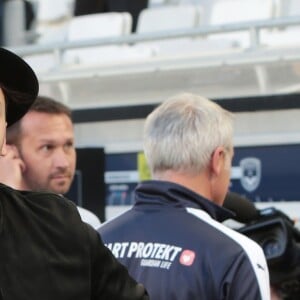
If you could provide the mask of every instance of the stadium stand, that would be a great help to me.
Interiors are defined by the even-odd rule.
[[[174,31],[191,30],[201,28],[206,11],[199,5],[183,4],[185,5],[171,5],[145,9],[141,12],[138,23],[137,32],[141,34],[148,33]],[[236,47],[236,42],[225,38],[212,39],[208,40],[205,35],[197,37],[194,36],[190,37],[175,38],[148,42],[146,44],[152,47],[155,55],[167,57],[177,55],[184,55],[203,54],[210,55],[221,52],[223,53],[229,50],[234,51]],[[160,22],[156,22],[156,20],[161,20]]]
[[[180,80],[184,75],[186,87],[202,91],[209,96],[227,96],[245,94],[265,93],[296,90],[298,85],[297,68],[291,63],[299,57],[297,46],[281,50],[267,43],[267,35],[292,31],[300,23],[297,11],[297,1],[289,0],[250,0],[149,1],[149,7],[139,14],[137,33],[130,33],[130,28],[122,29],[117,33],[110,32],[114,25],[103,25],[101,29],[96,25],[92,15],[77,26],[75,22],[80,22],[80,17],[70,15],[72,0],[57,0],[63,2],[61,9],[54,14],[49,13],[48,19],[67,20],[67,25],[61,32],[60,41],[55,41],[15,47],[15,51],[21,54],[36,70],[49,89],[59,90],[57,86],[67,85],[71,91],[81,85],[73,83],[74,78],[86,86],[85,80],[99,76],[103,81],[112,82],[127,75],[126,87],[121,87],[112,94],[109,90],[110,84],[103,86],[98,92],[104,94],[102,106],[123,101],[137,101],[142,97],[144,102],[151,101],[159,101],[163,95],[184,88]],[[232,79],[232,83],[224,85],[219,82],[222,77],[217,70],[226,70],[233,67],[238,75],[225,76],[227,82]],[[289,76],[281,84],[274,75],[274,68],[278,74],[277,68],[289,69]],[[77,95],[74,105],[88,105],[84,96],[82,100]],[[40,6],[36,20],[47,19]],[[217,74],[210,79],[213,83],[219,78],[216,84],[209,84],[207,70]],[[94,95],[89,98],[92,106],[98,105]],[[223,88],[219,92],[217,88],[211,89],[219,85]],[[295,43],[295,36],[290,35],[290,39]],[[158,92],[153,91],[158,83]],[[54,1],[50,0],[48,4],[54,5]],[[72,52],[77,54],[70,58]],[[113,18],[105,23],[113,22]],[[143,91],[139,86],[142,82]],[[166,86],[165,91],[160,86]],[[100,14],[104,18],[106,13]],[[282,60],[286,65],[282,67]],[[123,17],[126,13],[120,13]]]
[[[238,24],[241,22],[254,21],[265,20],[269,20],[275,17],[275,8],[273,0],[245,0],[241,1],[231,0],[226,1],[219,1],[215,2],[212,8],[210,19],[208,25],[215,25]],[[232,40],[236,45],[244,48],[248,48],[251,46],[251,42],[249,32],[236,32],[234,33],[217,34],[209,37],[209,39],[216,39],[223,38]]]
[[[85,40],[109,37],[120,37],[131,33],[132,19],[129,13],[99,13],[97,14],[92,14],[81,16],[73,17],[68,28],[67,37],[67,41],[81,41]],[[100,46],[94,47],[67,50],[64,56],[64,62],[67,64],[76,64],[94,62],[103,59],[104,62],[111,61],[112,59],[116,59],[117,55],[122,55],[122,46]]]
[[[66,33],[70,20],[73,16],[73,2],[57,0],[45,0],[37,2],[36,27],[36,32],[38,36],[36,43],[55,43],[65,41],[66,37]]]
[[[138,33],[154,32],[166,30],[174,30],[180,28],[185,29],[194,27],[198,24],[198,20],[201,16],[201,9],[196,6],[192,5],[186,5],[182,6],[164,6],[160,8],[151,9],[149,8],[142,11],[139,17],[137,28]],[[159,22],[156,20],[160,20]]]
[[[296,46],[300,44],[300,39],[296,38],[299,34],[300,30],[300,25],[291,27],[281,28],[269,30],[268,32],[262,32],[261,39],[262,43],[270,47],[285,47]],[[286,1],[281,1],[280,5],[277,6],[277,15],[282,18],[287,17],[295,17],[300,16],[300,6],[299,1],[295,0],[290,0]]]
[[[31,30],[31,35],[34,36],[33,41],[34,45],[45,45],[46,47],[60,43],[66,42],[68,26],[73,16],[73,12],[74,0],[38,0],[33,2],[32,2],[35,8],[36,14],[33,30]],[[24,58],[37,72],[44,73],[48,72],[56,68],[61,62],[60,57],[49,50],[48,52],[25,55]]]
[[[177,6],[173,5],[171,6],[164,6],[144,9],[140,14],[138,21],[136,30],[138,34],[161,32],[165,32],[177,30],[192,29],[196,27],[201,17],[201,8],[193,5],[189,5]],[[186,51],[190,51],[192,44],[192,39],[188,37],[181,38],[176,38],[164,40],[144,42],[143,44],[153,48],[153,52],[157,55],[174,55],[174,53],[182,53]],[[158,23],[157,20],[161,20]]]

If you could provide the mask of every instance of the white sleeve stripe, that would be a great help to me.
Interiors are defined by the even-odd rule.
[[[193,208],[186,208],[187,212],[195,216],[217,229],[236,242],[243,248],[247,255],[250,261],[257,278],[258,283],[261,291],[262,300],[270,300],[270,292],[269,273],[265,257],[263,251],[259,245],[255,242],[249,238],[239,233],[212,219],[205,211]]]

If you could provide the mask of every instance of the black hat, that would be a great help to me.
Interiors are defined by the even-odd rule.
[[[39,86],[38,80],[34,72],[28,64],[21,58],[15,54],[3,48],[0,48],[0,85],[12,92],[13,93],[5,93],[6,106],[7,110],[6,113],[6,117],[7,125],[10,126],[21,118],[28,110],[32,104],[35,100],[38,94]]]

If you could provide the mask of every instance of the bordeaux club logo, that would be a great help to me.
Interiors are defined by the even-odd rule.
[[[252,191],[256,190],[260,183],[261,179],[261,162],[259,159],[252,157],[247,157],[249,158],[245,158],[240,161],[241,175],[240,182],[244,189],[249,192],[254,192]]]

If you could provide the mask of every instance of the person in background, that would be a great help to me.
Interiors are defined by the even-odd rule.
[[[75,0],[74,3],[74,16],[88,15],[89,14],[102,13],[106,12],[106,9],[105,0]]]
[[[138,21],[140,14],[144,9],[148,8],[149,0],[106,0],[106,7],[108,12],[128,12],[131,14],[132,18],[132,32],[136,32]]]
[[[117,299],[122,300],[145,300],[149,298],[143,286],[130,277],[125,267],[120,264],[103,244],[99,234],[89,225],[81,221],[75,205],[69,200],[60,195],[46,192],[18,191],[0,183],[0,255],[1,259],[0,268],[0,299],[11,300],[64,300],[68,299],[79,300]],[[39,87],[38,80],[34,72],[20,57],[4,48],[0,48],[0,156],[6,156],[6,126],[10,126],[22,118],[34,101],[38,93]],[[17,168],[13,171],[17,171],[21,168]]]
[[[78,16],[98,13],[115,12],[129,12],[132,17],[132,32],[136,31],[137,24],[138,22],[138,18],[142,10],[147,8],[149,0],[75,0],[74,9],[74,16]]]
[[[188,300],[192,299],[227,300],[246,300],[270,299],[269,272],[263,251],[257,243],[220,223],[227,218],[232,216],[232,212],[222,207],[223,202],[229,187],[232,157],[234,153],[233,146],[233,116],[213,101],[197,95],[185,93],[175,96],[158,106],[146,119],[144,130],[144,151],[153,179],[139,183],[135,191],[135,203],[133,208],[119,216],[102,224],[98,231],[105,244],[128,270],[135,279],[144,284],[151,298],[158,300]]]
[[[14,178],[14,172],[7,173],[1,182],[20,190],[48,191],[60,194],[65,194],[69,189],[75,174],[76,160],[76,152],[74,144],[74,130],[72,120],[71,111],[67,106],[48,97],[42,96],[38,96],[36,100],[22,119],[11,126],[7,130],[7,144],[10,145],[9,150],[11,154],[6,156],[6,160],[15,159],[22,161],[16,164],[21,168],[21,176]],[[94,214],[88,210],[78,206],[78,210],[83,221],[88,223],[96,229],[101,225],[99,218]],[[4,163],[5,157],[0,162],[0,166]]]

